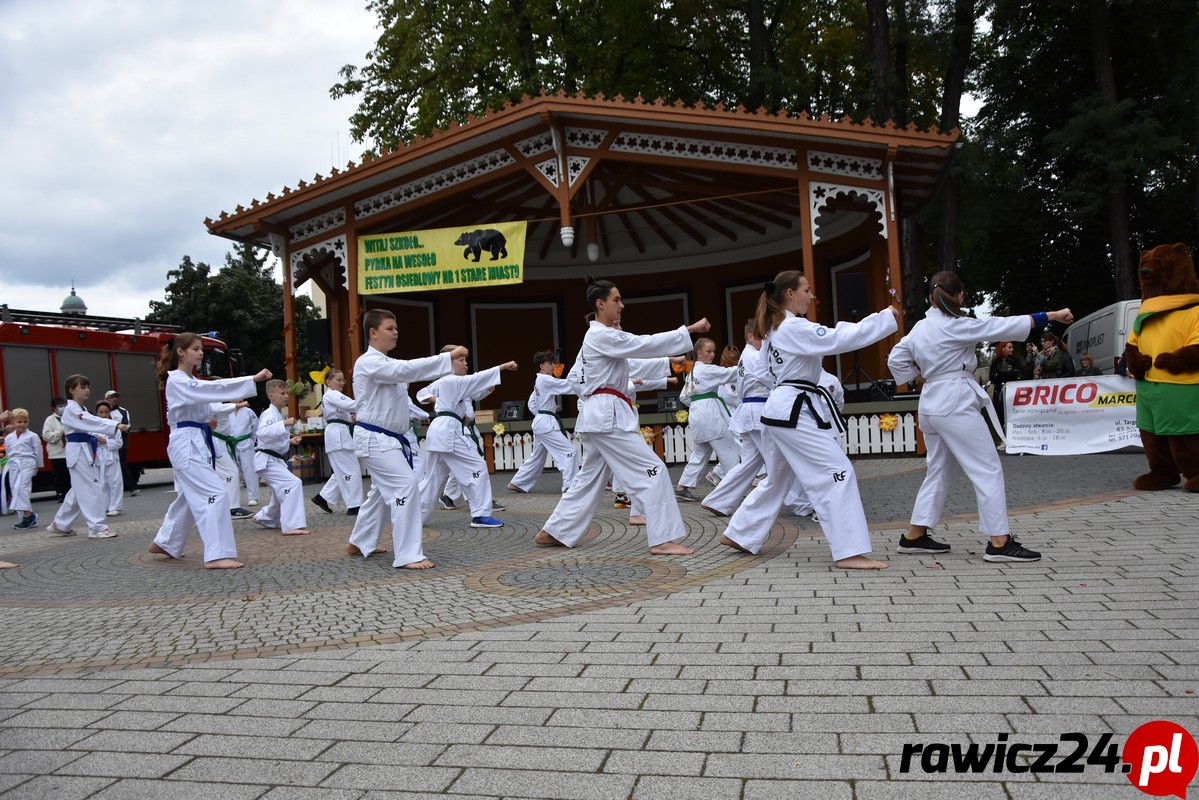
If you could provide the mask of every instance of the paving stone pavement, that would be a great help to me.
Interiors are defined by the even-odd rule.
[[[496,497],[508,504],[502,530],[471,530],[465,512],[436,512],[425,547],[438,569],[419,573],[391,570],[389,559],[344,556],[349,518],[308,507],[313,536],[292,538],[237,522],[243,570],[214,573],[201,570],[197,541],[180,562],[159,561],[143,552],[171,498],[169,479],[128,500],[117,540],[53,539],[42,532],[0,532],[0,557],[22,565],[0,573],[0,798],[518,798],[963,798],[1130,798],[1142,796],[1124,775],[1092,762],[1080,773],[924,772],[919,751],[904,772],[904,747],[1059,743],[1062,734],[1083,733],[1091,749],[1105,733],[1118,746],[1142,722],[1168,718],[1199,736],[1199,582],[1195,578],[1199,498],[1178,490],[1138,494],[1127,487],[1144,460],[1135,453],[1067,458],[1004,457],[1014,533],[1045,556],[1038,564],[986,564],[968,483],[955,484],[938,536],[954,546],[945,557],[903,556],[892,552],[924,470],[919,459],[855,461],[876,551],[892,568],[877,574],[835,570],[817,526],[808,519],[781,518],[762,556],[743,557],[715,544],[725,523],[690,503],[681,504],[695,556],[649,557],[642,530],[627,525],[627,512],[604,506],[583,545],[571,551],[535,548],[530,540],[557,500],[549,472],[530,496],[505,492],[508,475],[495,475]],[[35,509],[48,521],[54,504],[41,500]],[[1027,767],[1027,752],[1007,764]]]

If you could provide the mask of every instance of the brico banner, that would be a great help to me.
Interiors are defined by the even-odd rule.
[[[1110,451],[1129,446],[1142,446],[1136,422],[1136,389],[1134,379],[1113,375],[1010,382],[1005,385],[1005,399],[1007,452],[1049,455],[1072,455]]]
[[[363,236],[358,238],[358,294],[385,294],[519,283],[523,281],[523,262],[527,222],[495,223],[485,228],[447,228]]]

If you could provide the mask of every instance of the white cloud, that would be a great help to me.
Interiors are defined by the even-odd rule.
[[[73,280],[92,313],[107,316],[145,316],[149,300],[162,298],[167,274],[187,255],[218,267],[233,243],[208,235],[202,220],[298,182],[358,158],[361,149],[349,146],[348,119],[356,104],[353,100],[332,101],[327,93],[343,63],[363,63],[379,32],[363,0],[207,0],[203,3],[161,0],[151,3],[9,0],[0,6],[0,103],[8,118],[0,130],[0,152],[5,153],[5,191],[0,194],[0,271],[4,302],[15,308],[55,310]]]

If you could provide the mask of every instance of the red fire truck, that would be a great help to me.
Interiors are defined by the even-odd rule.
[[[70,374],[86,374],[92,385],[91,404],[102,399],[108,389],[117,389],[133,423],[127,453],[129,465],[145,467],[168,466],[166,453],[168,434],[163,393],[157,385],[156,364],[163,345],[180,329],[175,326],[152,324],[140,320],[15,310],[0,305],[0,408],[26,408],[30,413],[32,431],[40,433],[45,417],[52,413],[50,402],[54,396],[65,397],[64,381]],[[212,334],[202,338],[206,358],[198,371],[199,377],[216,378],[242,375],[240,351],[230,349]],[[49,463],[37,477],[35,489],[49,485]]]

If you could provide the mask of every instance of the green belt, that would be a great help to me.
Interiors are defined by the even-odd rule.
[[[707,392],[709,393],[693,394],[691,398],[692,402],[705,399],[717,399],[723,407],[727,415],[731,417],[731,413],[725,401],[721,398],[717,392]]]
[[[563,435],[569,439],[570,436],[566,429],[559,413],[557,412],[545,410],[542,410],[537,413],[547,415],[554,417]]]
[[[212,436],[225,442],[230,458],[236,462],[237,458],[236,452],[237,446],[240,442],[248,440],[252,438],[253,434],[247,434],[239,436],[229,435],[222,434],[213,430]]]
[[[434,417],[452,417],[461,424],[463,433],[469,433],[470,437],[474,442],[480,456],[484,456],[483,448],[477,432],[473,423],[468,425],[464,418],[452,412],[446,411],[440,411],[435,413]]]
[[[332,423],[339,424],[347,426],[352,434],[354,429],[354,425],[352,422],[345,420],[328,418],[330,419],[326,419],[326,424]]]
[[[264,453],[286,462],[288,461],[288,457],[277,452],[269,449],[261,448],[257,448],[257,452]]]

